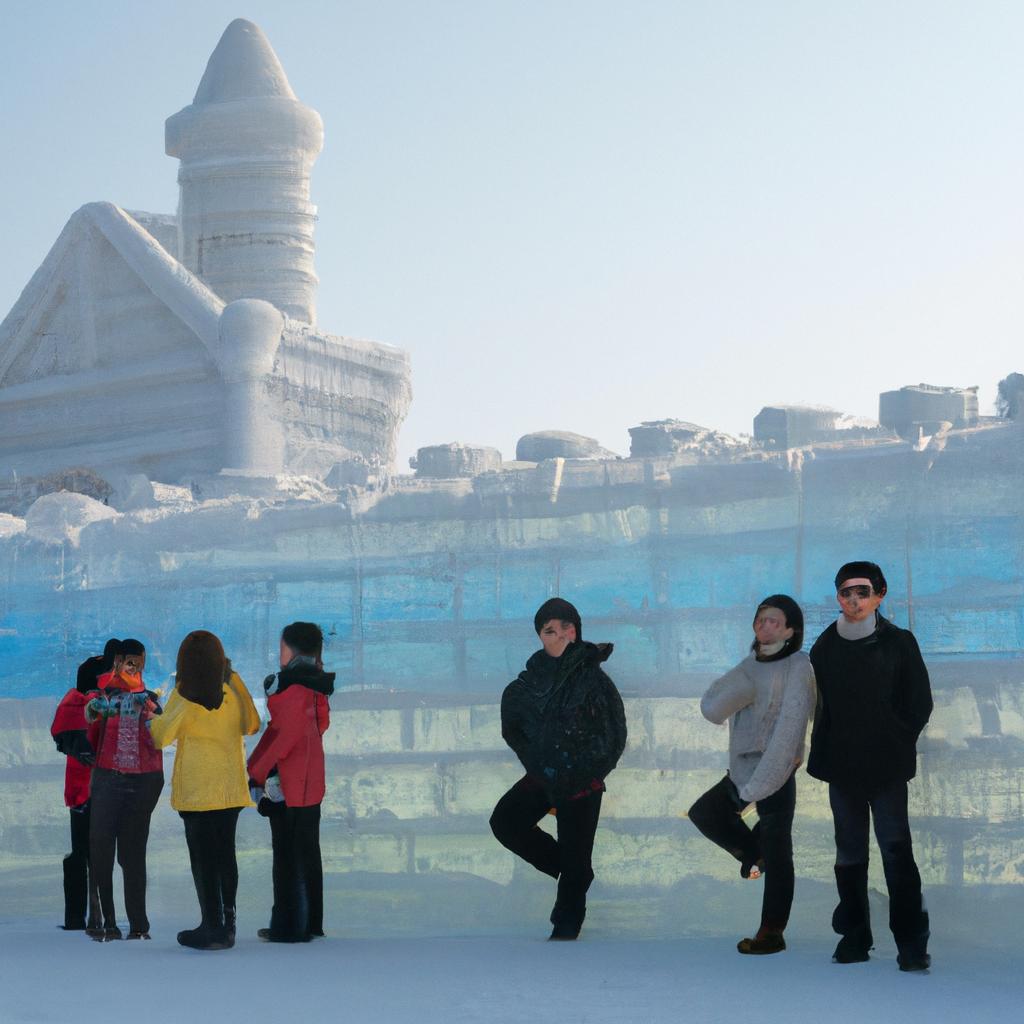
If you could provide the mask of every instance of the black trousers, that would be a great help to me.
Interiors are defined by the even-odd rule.
[[[164,784],[163,772],[128,774],[94,767],[91,778],[90,846],[90,866],[94,876],[104,925],[115,925],[116,915],[113,894],[113,869],[115,854],[123,875],[125,909],[130,931],[149,932],[149,922],[146,912],[146,852],[151,816]]]
[[[836,847],[836,874],[840,900],[833,918],[834,930],[843,935],[870,929],[867,895],[867,870],[869,859],[869,822],[873,819],[875,836],[880,850],[889,896],[889,925],[898,946],[919,943],[928,938],[928,915],[924,908],[920,874],[914,858],[908,815],[908,790],[906,781],[899,781],[877,792],[869,793],[833,783],[829,785],[829,797],[834,819]]]
[[[277,941],[308,941],[311,937],[323,935],[323,875],[319,835],[321,808],[319,804],[305,807],[289,807],[281,803],[270,812],[273,858],[273,906],[270,924],[271,938]]]
[[[525,775],[498,802],[490,819],[491,830],[501,844],[542,872],[558,879],[556,908],[567,915],[583,917],[587,892],[593,880],[592,851],[600,813],[602,793],[597,792],[582,798],[558,803],[556,809],[557,839],[537,826],[553,805],[541,784]]]
[[[762,904],[761,928],[782,933],[788,923],[794,892],[794,879],[792,831],[796,797],[795,775],[791,776],[777,792],[755,804],[759,820],[752,830],[739,815],[745,805],[731,779],[727,776],[698,799],[688,812],[689,818],[706,837],[744,864],[764,863],[764,888]]]
[[[87,926],[95,927],[101,924],[98,893],[89,866],[90,800],[70,809],[71,852],[63,858],[63,882],[65,902],[64,928],[70,930],[81,930]]]
[[[201,926],[210,930],[224,928],[226,909],[232,916],[235,910],[238,882],[238,871],[235,850],[235,837],[240,807],[205,811],[179,811],[184,824],[192,874],[202,915]]]

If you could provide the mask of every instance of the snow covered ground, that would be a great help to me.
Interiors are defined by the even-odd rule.
[[[539,936],[426,936],[419,938],[328,938],[306,947],[268,945],[244,936],[234,950],[204,954],[178,948],[171,931],[159,933],[151,943],[96,944],[24,919],[5,922],[0,947],[3,1004],[0,1015],[5,1022],[67,1022],[82,1019],[85,1006],[110,1019],[116,1003],[140,1021],[281,1021],[416,1022],[420,1024],[467,1022],[713,1022],[761,1021],[820,1022],[1012,1021],[1020,1011],[1022,983],[1008,956],[997,959],[943,947],[930,976],[902,975],[889,957],[845,968],[830,964],[821,943],[797,939],[782,956],[740,959],[727,940],[688,938],[655,941],[592,934],[575,945],[542,942]]]
[[[896,967],[881,894],[873,895],[878,947],[870,963],[842,967],[829,963],[834,940],[827,926],[832,894],[823,884],[800,881],[787,952],[770,958],[739,957],[733,945],[756,915],[757,883],[693,883],[665,894],[623,895],[596,888],[583,938],[576,944],[547,943],[544,917],[551,893],[545,881],[486,890],[457,877],[401,886],[369,876],[345,879],[328,890],[328,937],[306,946],[268,945],[255,939],[270,895],[264,865],[244,865],[239,941],[231,951],[199,953],[176,946],[175,931],[195,924],[194,897],[182,872],[151,877],[152,942],[99,944],[57,929],[58,893],[43,890],[37,872],[4,874],[4,905],[24,908],[22,913],[0,919],[0,1022],[18,1024],[118,1017],[115,1005],[145,1024],[168,1022],[344,1021],[353,1024],[456,1024],[460,1022],[546,1022],[600,1024],[607,1022],[856,1022],[860,1024],[1018,1020],[1024,989],[1011,947],[1024,904],[1017,886],[996,890],[946,890],[931,894],[935,967],[928,976],[901,974]]]

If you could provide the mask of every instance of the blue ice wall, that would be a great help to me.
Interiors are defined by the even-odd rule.
[[[215,502],[156,517],[129,516],[84,529],[79,547],[45,545],[22,534],[0,543],[0,696],[36,696],[63,691],[80,659],[99,650],[108,636],[138,636],[149,648],[148,678],[155,684],[167,680],[180,638],[200,626],[218,633],[243,676],[253,684],[274,668],[279,627],[296,618],[317,620],[327,634],[327,658],[345,688],[495,696],[536,646],[532,613],[547,596],[561,594],[581,608],[586,638],[616,642],[613,674],[626,693],[692,695],[744,653],[755,603],[770,592],[791,592],[806,609],[808,643],[835,615],[833,575],[850,558],[870,558],[885,567],[891,591],[882,611],[916,633],[938,683],[1016,669],[1024,639],[1024,481],[1020,427],[1004,426],[952,433],[942,452],[919,452],[902,443],[817,449],[780,455],[757,453],[723,464],[678,464],[636,460],[567,464],[557,493],[540,469],[480,478],[472,486],[402,482],[361,513],[346,504]]]

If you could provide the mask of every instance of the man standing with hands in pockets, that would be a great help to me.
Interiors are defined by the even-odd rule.
[[[869,825],[871,817],[882,858],[890,903],[889,924],[897,945],[900,971],[928,970],[929,917],[923,902],[920,876],[913,853],[908,816],[908,782],[916,774],[916,743],[929,718],[933,705],[928,675],[914,634],[893,624],[877,612],[888,588],[881,568],[873,562],[859,561],[845,564],[834,578],[841,615],[819,637],[810,652],[819,694],[808,765],[809,774],[828,783],[837,847],[835,874],[840,901],[833,915],[833,929],[841,936],[832,960],[843,964],[868,960],[873,943],[867,898]]]

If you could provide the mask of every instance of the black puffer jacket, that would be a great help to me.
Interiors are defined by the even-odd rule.
[[[916,772],[916,743],[931,714],[933,704],[927,670],[914,635],[878,615],[876,632],[855,642],[842,639],[834,622],[820,636],[809,653],[819,693],[807,770],[816,779],[870,791],[913,778]]]
[[[589,787],[593,781],[602,781],[615,767],[625,746],[627,731],[622,700],[613,682],[600,667],[612,652],[612,644],[571,643],[560,658],[552,658],[541,649],[531,656],[519,677],[505,688],[501,704],[502,736],[521,761],[528,775],[542,783],[554,802],[574,796]]]

